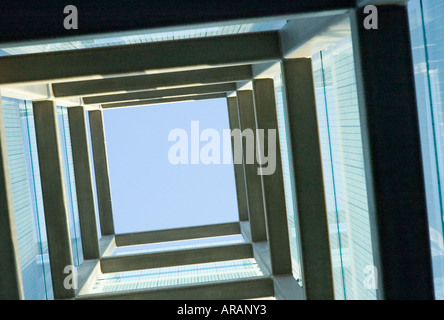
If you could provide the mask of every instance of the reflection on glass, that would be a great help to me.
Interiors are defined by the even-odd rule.
[[[245,278],[258,277],[263,275],[254,259],[219,262],[191,265],[161,268],[124,272],[104,274],[100,276],[97,282],[89,293],[96,293],[113,292],[125,290],[144,289],[199,283]]]
[[[65,197],[67,204],[69,223],[74,266],[78,267],[83,261],[83,256],[80,232],[80,224],[77,200],[72,153],[68,116],[66,107],[57,106],[58,119],[59,137],[63,164],[65,189]]]
[[[291,154],[289,150],[288,126],[287,121],[288,117],[284,103],[284,96],[282,78],[282,72],[274,78],[275,95],[278,123],[279,137],[280,141],[279,141],[283,174],[284,185],[286,206],[288,227],[289,231],[290,249],[292,264],[292,272],[294,277],[301,286],[302,284],[302,277],[300,252],[295,220],[295,190],[291,187],[294,185],[293,178],[290,168],[291,158],[290,160]]]
[[[356,90],[354,66],[351,37],[347,36],[342,40],[313,56],[313,66],[317,104],[317,109],[326,200],[330,237],[335,293],[336,299],[376,299],[376,290],[366,285],[366,273],[369,266],[373,266],[373,259],[368,210],[366,183],[364,167],[358,104]]]
[[[53,299],[53,295],[47,243],[42,194],[41,189],[36,140],[31,102],[9,98],[2,97],[3,113],[5,124],[6,137],[12,192],[21,269],[23,281],[24,295],[26,300],[36,300]]]
[[[127,36],[99,38],[90,40],[71,41],[55,43],[50,43],[38,45],[23,46],[4,48],[0,51],[0,56],[5,55],[16,55],[36,53],[59,51],[84,49],[101,47],[127,45],[165,41],[226,35],[276,30],[280,29],[286,24],[287,20],[278,20],[274,21],[267,21],[255,23],[229,25],[217,27],[209,27],[194,29],[182,30],[167,32],[150,33]]]
[[[444,300],[444,254],[443,231],[443,193],[442,186],[444,170],[444,107],[442,97],[444,86],[440,79],[444,72],[444,57],[442,53],[444,48],[444,39],[442,29],[442,19],[444,15],[444,3],[439,0],[414,0],[409,2],[408,7],[413,57],[421,141],[422,154],[424,171],[429,228],[435,290],[436,299]]]

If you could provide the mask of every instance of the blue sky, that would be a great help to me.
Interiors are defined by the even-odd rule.
[[[191,136],[191,121],[199,121],[200,131],[209,128],[214,128],[219,132],[221,139],[223,129],[229,129],[226,99],[213,99],[179,103],[104,110],[104,118],[114,218],[116,233],[134,232],[201,225],[234,221],[238,221],[238,214],[233,165],[224,164],[172,165],[168,159],[168,150],[176,142],[168,141],[169,132],[177,128],[184,129]],[[207,142],[201,142],[201,148]]]

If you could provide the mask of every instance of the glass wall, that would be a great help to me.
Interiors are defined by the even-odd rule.
[[[47,243],[42,194],[40,184],[40,179],[36,141],[32,108],[32,102],[2,97],[2,102],[6,133],[6,137],[10,170],[16,226],[25,299],[34,300],[53,299],[53,295]]]
[[[83,262],[83,256],[80,229],[79,214],[78,210],[76,189],[72,153],[69,125],[69,121],[66,107],[57,106],[58,120],[58,124],[60,139],[60,143],[63,163],[65,188],[70,231],[74,265],[77,267]]]
[[[336,299],[376,299],[376,290],[365,285],[365,279],[368,266],[373,267],[373,259],[368,210],[366,183],[364,167],[358,104],[356,90],[354,64],[351,37],[347,37],[313,56],[313,67],[317,106],[317,112],[321,147],[321,151],[330,237],[335,293]]]
[[[280,141],[279,141],[281,156],[283,175],[288,226],[289,232],[292,267],[292,272],[294,277],[301,286],[302,284],[301,262],[298,237],[296,229],[295,216],[296,212],[295,205],[295,190],[291,187],[294,185],[289,163],[292,163],[291,156],[291,152],[289,152],[288,123],[288,117],[285,106],[284,93],[284,89],[282,79],[282,72],[274,78],[275,95],[277,112],[279,136]]]
[[[440,0],[411,0],[408,5],[414,66],[422,151],[427,202],[429,227],[435,289],[435,295],[437,299],[444,299],[444,254],[443,231],[443,191],[442,187],[444,170],[444,106],[442,97],[444,92],[444,84],[440,79],[444,74],[444,37],[442,19],[444,15],[444,3]]]
[[[116,292],[124,290],[159,288],[167,286],[172,286],[203,283],[217,281],[251,278],[264,276],[254,259],[240,260],[228,261],[190,265],[149,269],[134,271],[110,273],[100,275],[96,283],[89,293],[95,293]]]

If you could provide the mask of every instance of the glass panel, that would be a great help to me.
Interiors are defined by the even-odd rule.
[[[301,261],[299,250],[299,244],[295,221],[295,191],[292,187],[293,185],[293,177],[290,170],[290,163],[293,163],[290,159],[291,155],[289,151],[288,137],[289,133],[287,129],[289,124],[287,124],[288,118],[285,105],[284,104],[284,91],[282,80],[282,76],[281,72],[278,76],[274,77],[275,94],[277,113],[278,122],[279,138],[283,175],[286,205],[287,217],[289,232],[291,257],[292,263],[292,272],[294,277],[301,286],[302,284]]]
[[[408,6],[413,54],[417,100],[425,181],[432,258],[436,299],[444,299],[444,253],[443,230],[443,194],[442,185],[444,169],[444,124],[442,95],[444,91],[443,83],[440,79],[444,74],[444,58],[442,53],[444,48],[444,39],[442,29],[442,19],[444,15],[444,2],[437,0],[409,1]]]
[[[143,43],[147,43],[164,41],[217,36],[245,33],[277,30],[281,29],[287,22],[286,20],[277,20],[275,21],[268,21],[256,23],[230,25],[217,27],[209,27],[194,29],[165,32],[141,34],[137,35],[114,37],[101,38],[89,40],[71,41],[38,45],[23,46],[0,49],[0,56],[5,55],[14,55],[58,51],[84,49],[91,48],[111,46],[127,45]]]
[[[93,293],[114,292],[124,290],[144,289],[171,286],[235,279],[257,277],[263,275],[254,259],[241,260],[200,264],[153,269],[105,274],[101,275],[93,288],[89,293]]]
[[[32,300],[53,299],[53,295],[46,234],[40,179],[36,141],[32,110],[32,104],[28,101],[2,97],[3,110],[5,122],[9,165],[11,178],[16,225],[25,299]]]
[[[336,298],[341,299],[376,299],[376,293],[374,289],[366,288],[364,284],[366,266],[373,266],[373,257],[368,212],[367,194],[364,167],[358,104],[356,90],[354,66],[351,37],[347,36],[336,44],[322,51],[314,57],[313,62],[317,100],[317,107],[321,145],[321,149],[329,224]]]
[[[83,261],[83,256],[80,229],[79,215],[78,211],[77,200],[72,153],[67,108],[63,107],[57,106],[58,118],[58,124],[60,139],[60,144],[64,169],[64,178],[66,195],[65,196],[67,204],[72,248],[74,265],[78,267]]]

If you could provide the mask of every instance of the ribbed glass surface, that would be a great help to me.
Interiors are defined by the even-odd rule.
[[[17,55],[35,53],[58,51],[72,50],[112,46],[127,45],[185,39],[217,36],[246,33],[266,31],[277,30],[281,28],[286,24],[286,20],[280,20],[276,21],[271,21],[256,23],[230,25],[218,27],[210,27],[179,31],[152,33],[138,35],[119,37],[114,37],[100,38],[91,40],[71,41],[49,44],[36,45],[7,48],[0,49],[0,56],[5,55]]]
[[[58,119],[59,137],[63,163],[64,171],[65,193],[66,191],[65,198],[67,203],[69,223],[74,265],[78,267],[83,261],[82,242],[81,243],[80,227],[75,180],[72,153],[68,116],[66,107],[57,106]]]
[[[117,247],[114,251],[112,255],[116,256],[119,255],[160,252],[169,251],[179,250],[192,249],[216,246],[230,245],[237,244],[245,242],[241,235],[236,235],[234,236],[228,236],[208,238],[186,240],[169,242],[148,244],[144,245],[129,246],[121,247]]]
[[[256,277],[263,275],[253,258],[245,260],[241,260],[201,264],[162,268],[105,274],[101,275],[95,285],[89,293],[100,293],[139,289],[146,289],[191,284],[227,280]]]
[[[358,104],[356,90],[354,65],[351,38],[349,35],[339,42],[315,55],[313,59],[318,118],[325,189],[327,206],[336,299],[376,299],[376,292],[373,288],[365,288],[366,266],[373,266],[373,259],[368,210],[366,183],[364,167]]]
[[[289,234],[292,265],[292,272],[294,277],[302,285],[301,260],[299,250],[299,244],[295,221],[295,190],[291,187],[295,184],[292,183],[293,179],[290,168],[291,159],[290,159],[291,155],[289,151],[288,126],[287,114],[284,102],[284,92],[281,73],[274,78],[275,94],[277,112],[279,136],[280,141],[279,141],[281,156],[283,175],[285,195],[286,206]]]
[[[444,177],[444,107],[443,99],[444,85],[441,79],[444,75],[444,35],[443,30],[444,2],[437,0],[411,0],[408,5],[413,55],[417,98],[424,172],[431,248],[436,299],[444,300],[444,253],[443,230],[443,190],[442,185]]]
[[[2,97],[3,111],[5,123],[8,157],[12,187],[14,209],[21,267],[25,299],[33,300],[53,299],[53,295],[46,234],[42,195],[41,190],[37,150],[31,102],[9,98]]]

